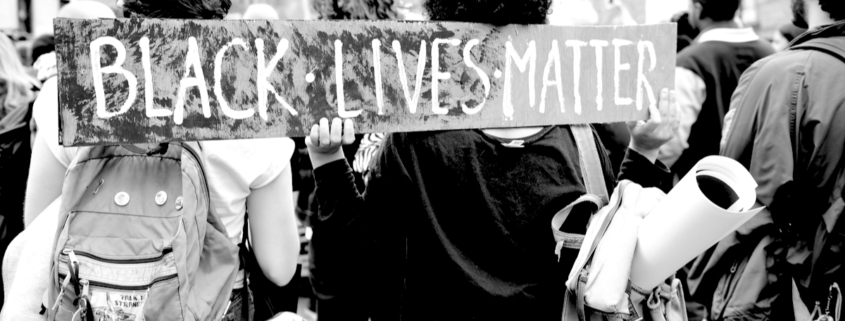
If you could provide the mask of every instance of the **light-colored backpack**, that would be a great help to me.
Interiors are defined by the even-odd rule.
[[[147,151],[134,145],[85,147],[80,149],[65,178],[48,289],[45,295],[45,304],[48,320],[217,320],[225,313],[239,267],[238,247],[229,240],[225,227],[210,205],[209,192],[202,163],[195,149],[186,144],[171,143],[151,146]]]
[[[569,274],[561,320],[566,321],[614,321],[631,320],[654,321],[687,321],[683,291],[680,281],[672,277],[654,289],[640,289],[628,282],[630,268],[618,267],[599,269],[590,269],[598,247],[609,238],[606,233],[620,210],[626,188],[634,183],[627,181],[620,182],[612,194],[608,195],[601,163],[592,130],[588,125],[572,125],[571,130],[579,151],[581,172],[587,193],[557,213],[552,220],[552,230],[557,244],[556,253],[559,258],[563,250],[578,251],[578,255]],[[561,228],[575,207],[589,205],[596,210],[592,215],[586,235],[561,232]],[[608,253],[618,256],[616,260],[620,265],[631,261],[635,246],[611,248]],[[610,299],[603,308],[590,306],[587,297],[592,285],[594,291],[602,292],[601,299]],[[601,279],[602,286],[598,285],[599,281],[590,284],[592,271],[592,280]],[[611,242],[611,247],[618,245]]]

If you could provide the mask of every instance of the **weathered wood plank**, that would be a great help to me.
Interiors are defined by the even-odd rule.
[[[97,20],[55,20],[59,71],[61,139],[65,146],[123,143],[303,136],[322,117],[354,117],[357,132],[385,132],[529,126],[624,121],[646,118],[648,107],[661,88],[674,88],[675,25],[553,27],[540,25],[495,27],[481,24],[433,22],[325,21],[231,21],[131,19]]]

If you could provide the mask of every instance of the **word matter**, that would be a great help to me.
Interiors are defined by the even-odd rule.
[[[86,20],[57,19],[55,25],[59,73],[61,142],[66,146],[304,136],[321,117],[353,118],[359,133],[537,126],[638,120],[647,118],[649,106],[657,103],[657,91],[674,86],[676,27],[672,24],[629,26],[571,26],[521,25],[495,26],[480,24],[437,22],[326,21],[230,21],[134,19]]]

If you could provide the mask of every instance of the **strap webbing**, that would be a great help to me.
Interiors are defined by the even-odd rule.
[[[792,50],[811,50],[820,51],[830,55],[844,62],[845,62],[845,47],[843,47],[843,44],[831,38],[816,38],[803,43],[797,45],[789,49]]]
[[[587,193],[595,195],[601,198],[603,204],[607,204],[609,200],[609,196],[605,182],[604,173],[591,126],[587,124],[571,125],[571,131],[579,152],[579,156],[582,175]]]

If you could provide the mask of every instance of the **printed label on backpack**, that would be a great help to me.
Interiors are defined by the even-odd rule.
[[[90,302],[95,321],[144,321],[143,309],[148,297],[149,291],[130,291],[110,290],[92,289],[91,298]]]

